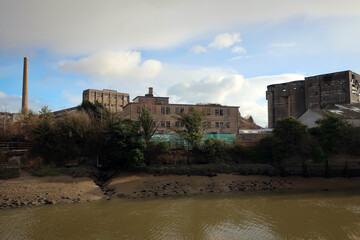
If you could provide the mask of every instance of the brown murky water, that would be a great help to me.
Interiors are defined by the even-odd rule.
[[[79,204],[33,207],[0,211],[0,239],[157,239],[284,239],[359,239],[360,235],[360,193],[341,193],[323,192],[321,193],[287,194],[246,194],[212,195],[173,199],[129,200],[105,200]]]

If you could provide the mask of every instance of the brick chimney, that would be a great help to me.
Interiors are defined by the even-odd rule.
[[[148,94],[145,94],[146,97],[153,97],[153,88],[151,87],[149,87],[149,91]]]
[[[24,58],[23,75],[23,83],[22,100],[22,108],[21,110],[22,114],[26,114],[28,110],[28,58],[26,57]]]

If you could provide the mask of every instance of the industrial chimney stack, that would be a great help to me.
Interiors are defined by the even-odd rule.
[[[28,110],[28,59],[26,56],[24,59],[23,77],[23,83],[22,100],[22,108],[21,110],[22,114],[26,114]]]

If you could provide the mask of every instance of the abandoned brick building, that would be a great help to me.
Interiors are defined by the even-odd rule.
[[[345,71],[307,77],[303,80],[271,85],[267,86],[266,98],[268,102],[268,127],[273,128],[276,122],[289,116],[292,116],[298,118],[304,114],[309,109],[319,109],[332,108],[337,104],[352,104],[360,102],[360,88],[359,90],[360,75],[349,70]]]
[[[187,113],[192,106],[203,112],[204,116],[203,125],[205,129],[205,133],[237,133],[238,131],[239,107],[235,106],[224,106],[216,104],[200,105],[178,104],[169,104],[169,97],[154,97],[152,88],[149,88],[149,93],[144,96],[138,96],[130,103],[125,106],[122,114],[122,118],[127,118],[137,120],[141,111],[141,107],[145,104],[151,111],[154,118],[158,121],[159,125],[157,132],[159,134],[165,134],[172,133],[174,129],[179,129],[184,128],[175,117],[180,113]]]
[[[102,104],[112,112],[115,113],[122,112],[123,108],[129,103],[129,94],[127,93],[122,93],[118,92],[115,90],[106,89],[100,90],[88,89],[83,91],[83,101],[87,100],[93,103],[96,101]]]

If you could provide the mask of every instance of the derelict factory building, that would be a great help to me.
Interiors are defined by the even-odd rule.
[[[266,98],[268,102],[268,128],[274,128],[276,121],[292,116],[298,118],[302,115],[309,109],[321,109],[330,108],[336,104],[352,104],[360,102],[360,88],[359,90],[360,75],[349,70],[345,71],[307,77],[303,80],[271,85],[267,86]]]

